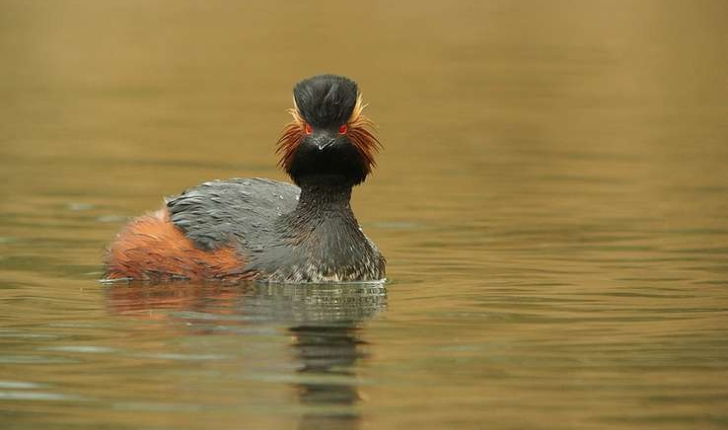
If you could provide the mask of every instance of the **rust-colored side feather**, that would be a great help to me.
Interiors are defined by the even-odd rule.
[[[157,212],[139,217],[129,223],[119,234],[108,250],[106,261],[107,279],[127,279],[151,281],[160,281],[177,279],[204,280],[218,279],[235,280],[251,278],[255,274],[242,274],[241,270],[245,263],[232,246],[211,251],[205,251],[198,248],[169,219],[167,210],[163,209]]]

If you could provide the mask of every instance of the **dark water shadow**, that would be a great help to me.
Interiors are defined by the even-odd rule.
[[[193,284],[181,283],[163,285],[127,284],[109,285],[105,291],[108,309],[112,313],[134,318],[170,319],[196,323],[185,326],[195,334],[204,335],[226,333],[240,333],[235,328],[243,329],[260,325],[285,325],[284,335],[293,338],[292,349],[295,365],[294,387],[302,413],[299,423],[300,429],[359,429],[362,418],[356,407],[361,398],[357,385],[356,365],[358,361],[367,357],[367,343],[364,339],[365,322],[384,312],[387,305],[386,286],[382,283],[295,285],[267,284],[248,284],[231,286],[215,284]]]

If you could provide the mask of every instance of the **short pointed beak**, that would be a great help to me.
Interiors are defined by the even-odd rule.
[[[332,139],[325,141],[316,142],[316,146],[319,150],[323,150],[328,147],[334,144],[335,143],[335,139],[332,138]]]
[[[337,140],[337,137],[326,131],[314,132],[312,138],[312,142],[315,147],[320,151],[325,149],[335,144]]]

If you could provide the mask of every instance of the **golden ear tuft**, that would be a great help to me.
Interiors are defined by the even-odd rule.
[[[383,147],[373,133],[373,129],[376,127],[374,122],[362,113],[367,105],[363,103],[363,99],[360,92],[347,124],[346,135],[351,143],[356,147],[362,158],[367,174],[376,166],[374,155]],[[278,139],[276,152],[280,157],[278,165],[288,172],[290,168],[294,155],[306,132],[306,122],[302,116],[294,98],[292,107],[288,111],[294,119],[284,127],[281,137]]]
[[[293,117],[293,121],[286,125],[280,138],[278,139],[276,153],[281,156],[278,165],[285,170],[289,168],[293,158],[293,154],[303,138],[306,124],[300,113],[294,97],[293,102],[293,108],[288,109],[289,114]]]
[[[367,166],[367,174],[376,164],[374,159],[374,155],[383,147],[371,130],[377,126],[373,121],[363,114],[363,110],[367,105],[363,103],[363,99],[361,93],[359,93],[351,116],[348,122],[348,130],[346,134],[351,142],[359,151]]]

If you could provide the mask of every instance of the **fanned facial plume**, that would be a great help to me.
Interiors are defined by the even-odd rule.
[[[355,102],[348,119],[345,123],[334,123],[339,129],[339,133],[346,137],[350,144],[355,147],[360,157],[364,177],[370,173],[372,168],[376,166],[374,156],[381,148],[381,144],[373,133],[375,125],[373,121],[363,114],[363,110],[367,105],[363,103],[362,93],[357,93]],[[306,119],[294,96],[293,107],[288,111],[294,119],[286,125],[281,136],[278,141],[276,153],[280,156],[279,164],[285,171],[290,172],[297,150],[308,134],[312,133],[313,127]]]
[[[357,148],[363,159],[364,163],[367,168],[366,173],[370,173],[371,169],[377,165],[374,159],[374,154],[381,149],[381,144],[372,132],[375,126],[374,122],[362,113],[364,109],[367,105],[363,103],[362,95],[358,94],[356,103],[351,116],[347,124],[347,130],[346,135],[352,144]]]
[[[278,139],[276,153],[281,157],[278,164],[282,168],[286,171],[288,171],[293,160],[294,155],[304,136],[306,127],[306,123],[301,116],[294,97],[293,101],[294,107],[287,110],[294,119],[284,127],[281,137]]]

